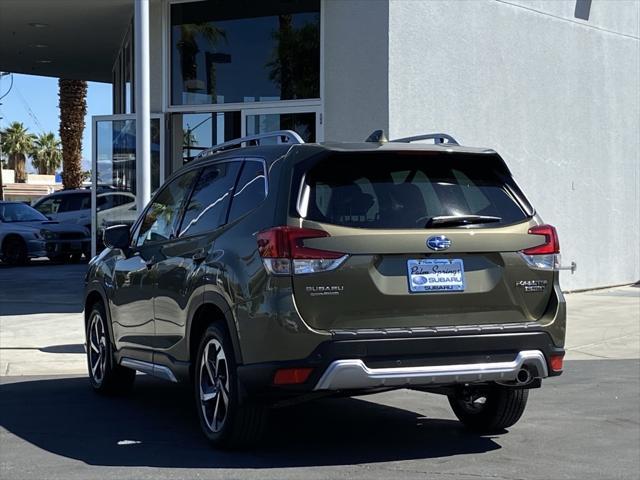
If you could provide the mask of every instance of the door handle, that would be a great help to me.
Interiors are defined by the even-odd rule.
[[[200,263],[206,259],[207,255],[207,253],[204,248],[201,248],[192,255],[192,260],[196,263]]]
[[[151,269],[156,262],[154,257],[149,258],[151,259],[145,260],[145,264],[147,268],[147,269]]]

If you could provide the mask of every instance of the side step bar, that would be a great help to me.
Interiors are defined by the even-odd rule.
[[[426,366],[371,369],[367,367],[361,359],[338,360],[331,363],[315,386],[314,390],[338,390],[361,389],[381,387],[423,386],[494,381],[509,382],[518,380],[518,373],[524,368],[531,372],[531,378],[544,378],[548,376],[547,363],[543,353],[538,350],[529,350],[519,352],[515,359],[509,362],[480,363],[470,364]]]
[[[174,374],[168,367],[125,357],[120,360],[121,366],[133,369],[144,373],[150,375],[176,383],[178,382]]]

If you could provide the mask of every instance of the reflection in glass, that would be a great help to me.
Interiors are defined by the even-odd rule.
[[[169,240],[172,236],[180,210],[182,203],[187,195],[196,176],[198,170],[192,170],[175,179],[166,186],[163,189],[153,201],[140,225],[135,245],[140,246],[147,243]]]
[[[204,169],[194,189],[187,207],[185,211],[180,230],[180,236],[189,235],[195,235],[205,232],[214,230],[225,223],[227,210],[230,200],[230,196],[235,184],[239,169],[240,163],[236,161],[213,165]]]
[[[171,55],[172,105],[185,105],[267,101],[312,98],[319,98],[320,54],[320,0],[275,0],[222,2],[218,0],[171,4]]]
[[[136,135],[134,118],[125,120],[104,120],[96,122],[96,142],[97,166],[96,171],[97,185],[96,214],[92,223],[96,229],[97,246],[99,251],[103,248],[102,241],[102,232],[109,226],[121,224],[133,225],[138,215],[135,202],[136,186]],[[160,185],[160,120],[154,117],[151,121],[151,190],[155,191]]]
[[[310,112],[308,113],[271,114],[253,115],[247,115],[246,120],[246,125],[247,135],[251,135],[280,130],[292,130],[299,134],[306,143],[312,142],[316,142],[316,113]],[[276,138],[271,139],[265,139],[261,144],[275,143],[280,140]]]
[[[260,205],[266,197],[267,190],[266,175],[262,161],[246,160],[244,165],[234,193],[229,214],[229,222],[232,222]]]
[[[218,144],[241,137],[241,116],[239,111],[233,111],[231,112],[205,113],[183,114],[176,114],[182,116],[182,154],[183,164],[192,160],[204,150]]]

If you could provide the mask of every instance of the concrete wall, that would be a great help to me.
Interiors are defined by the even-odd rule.
[[[577,261],[577,274],[562,273],[561,284],[565,290],[634,282],[640,279],[640,97],[639,16],[640,2],[592,0],[588,21],[574,17],[576,1],[460,1],[456,2],[391,0],[389,6],[389,128],[391,138],[430,131],[448,131],[464,144],[495,148],[506,159],[519,183],[544,219],[558,228],[564,262]]]
[[[388,1],[354,0],[323,0],[322,5],[322,21],[324,25],[324,74],[322,95],[324,99],[324,133],[326,141],[364,140],[373,130],[380,129],[388,130],[388,64],[389,60],[388,43]]]

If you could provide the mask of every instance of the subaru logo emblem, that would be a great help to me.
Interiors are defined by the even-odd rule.
[[[447,237],[443,235],[433,236],[428,238],[426,242],[427,246],[432,250],[439,251],[448,249],[451,245],[451,241]]]

